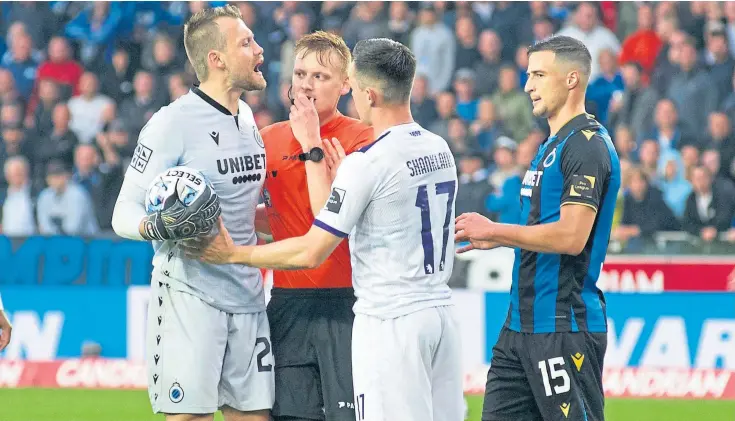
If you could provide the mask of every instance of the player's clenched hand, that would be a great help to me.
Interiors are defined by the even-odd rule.
[[[200,237],[183,241],[179,243],[187,257],[209,263],[216,264],[224,264],[229,263],[236,247],[220,216],[217,222],[217,234],[211,237]]]
[[[318,114],[313,101],[301,92],[295,97],[294,104],[290,108],[289,120],[294,136],[301,145],[304,152],[308,152],[311,148],[320,145],[320,127]]]
[[[469,244],[458,249],[456,253],[463,253],[472,250],[478,249],[487,250],[495,248],[500,246],[500,244],[492,240],[492,225],[495,223],[480,214],[474,213],[464,213],[456,218],[455,223],[455,243],[468,242]]]
[[[12,330],[12,326],[3,310],[0,310],[0,351],[7,347],[10,341],[11,337]]]
[[[330,180],[334,180],[338,168],[342,161],[346,156],[345,152],[338,139],[333,138],[331,139],[323,139],[322,141],[325,154],[325,161],[329,170]]]

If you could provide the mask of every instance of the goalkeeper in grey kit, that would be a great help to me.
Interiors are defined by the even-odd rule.
[[[113,227],[118,235],[131,239],[152,241],[155,251],[147,334],[147,357],[149,395],[154,412],[166,414],[167,420],[211,420],[214,412],[221,409],[227,421],[268,421],[274,398],[273,364],[261,273],[258,269],[239,265],[211,265],[187,259],[180,248],[179,241],[210,233],[220,215],[236,243],[246,245],[256,244],[255,224],[257,203],[265,176],[265,150],[250,108],[239,99],[244,90],[264,90],[266,82],[259,68],[263,61],[263,51],[233,5],[205,10],[193,15],[184,28],[185,49],[201,84],[154,115],[142,130],[113,214]],[[181,199],[164,201],[163,208],[150,214],[146,213],[146,188],[163,172],[178,178],[178,183],[195,183],[200,172],[206,180],[206,187],[178,186],[175,190],[200,193],[186,207]]]

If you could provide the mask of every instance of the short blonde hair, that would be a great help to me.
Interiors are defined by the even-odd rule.
[[[208,8],[200,11],[192,15],[184,27],[184,44],[187,56],[200,82],[205,82],[208,76],[207,56],[211,50],[224,50],[226,47],[226,40],[224,35],[218,26],[216,20],[223,17],[229,17],[242,20],[242,15],[238,8],[232,5],[221,6],[223,7]]]
[[[327,66],[332,52],[336,53],[340,60],[339,69],[346,76],[349,64],[352,60],[352,56],[349,48],[340,36],[324,31],[317,31],[304,36],[296,43],[294,51],[297,57],[302,54],[316,53],[318,62],[322,65]]]

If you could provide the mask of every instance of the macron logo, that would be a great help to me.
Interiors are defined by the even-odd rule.
[[[217,145],[219,145],[219,133],[214,131],[210,132],[212,133],[209,133],[210,136]]]

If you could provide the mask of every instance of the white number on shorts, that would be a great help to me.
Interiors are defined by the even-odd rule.
[[[547,363],[545,360],[539,361],[538,365],[541,372],[543,382],[545,390],[546,396],[552,396],[552,390],[550,380],[554,380],[561,377],[562,381],[563,381],[561,385],[554,386],[554,391],[556,394],[565,393],[570,391],[570,380],[566,371],[563,367],[565,362],[562,356],[548,359],[548,372],[547,369]]]
[[[264,343],[264,349],[257,354],[257,362],[258,372],[268,372],[272,371],[272,364],[263,365],[263,359],[269,354],[271,350],[271,346],[269,342],[267,337],[258,337],[256,340],[256,349],[259,343]]]
[[[360,394],[356,396],[355,404],[356,402],[356,409],[358,420],[364,420],[364,394]]]

